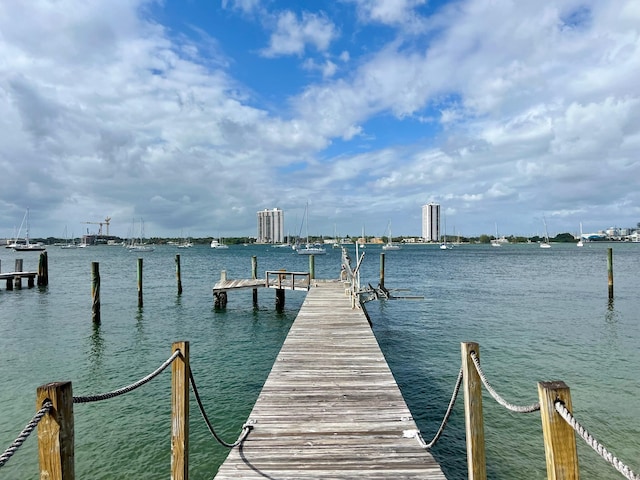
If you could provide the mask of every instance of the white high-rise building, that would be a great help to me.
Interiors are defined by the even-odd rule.
[[[284,240],[284,218],[283,211],[277,208],[270,210],[266,209],[262,211],[257,212],[257,243],[282,243]]]
[[[440,205],[435,203],[430,203],[422,206],[422,237],[425,242],[440,242]]]

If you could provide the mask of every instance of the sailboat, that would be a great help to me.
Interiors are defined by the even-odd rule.
[[[24,223],[26,219],[26,224],[25,243],[19,243],[16,241],[11,247],[16,251],[42,251],[47,248],[40,242],[36,243],[30,243],[29,236],[29,230],[30,226],[29,221],[29,210],[28,207],[22,222]]]
[[[494,247],[501,247],[502,245],[502,244],[499,239],[498,235],[498,231],[497,222],[495,225],[496,232],[495,239],[491,240],[491,246]]]
[[[154,246],[147,244],[143,242],[144,234],[144,222],[141,218],[140,235],[138,239],[132,238],[130,245],[127,246],[128,250],[134,252],[150,252],[155,250]]]
[[[451,246],[447,244],[446,233],[446,217],[444,221],[444,226],[443,241],[440,246],[440,249],[444,250],[452,248]]]
[[[326,250],[320,246],[316,245],[312,245],[309,243],[308,226],[308,201],[305,208],[306,237],[306,243],[304,247],[300,247],[296,249],[297,255],[322,255],[326,254]]]
[[[62,249],[76,249],[77,247],[76,243],[72,240],[70,241],[68,237],[67,231],[67,227],[65,226],[64,232],[64,236],[66,241],[67,242],[59,247]]]
[[[390,222],[389,220],[387,232],[388,236],[388,240],[386,244],[382,246],[383,251],[384,250],[400,250],[401,246],[394,244],[393,245],[392,239]]]
[[[546,220],[544,216],[543,217],[543,221],[545,230],[545,234],[544,241],[540,243],[540,248],[551,248],[551,246],[549,242],[549,238],[547,228]]]
[[[577,247],[583,247],[584,245],[583,241],[583,237],[582,222],[580,222],[580,235],[579,239],[577,243]]]

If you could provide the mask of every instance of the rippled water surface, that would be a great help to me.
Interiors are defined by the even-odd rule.
[[[484,370],[494,388],[513,404],[527,405],[537,401],[537,381],[562,380],[571,388],[574,413],[581,423],[638,474],[640,470],[640,363],[637,346],[640,342],[638,274],[640,270],[640,244],[587,244],[582,250],[572,245],[556,245],[545,251],[534,245],[479,246],[463,245],[443,252],[435,246],[408,246],[385,254],[385,285],[389,288],[408,288],[395,294],[423,298],[366,303],[376,336],[425,439],[433,437],[447,407],[460,365],[460,342],[478,341]],[[171,355],[171,342],[189,340],[192,370],[211,420],[225,440],[235,440],[254,403],[304,298],[304,292],[287,292],[285,311],[275,312],[274,291],[259,291],[259,310],[253,310],[251,290],[230,293],[226,311],[214,311],[211,287],[225,269],[229,278],[250,278],[252,256],[257,256],[258,270],[308,271],[309,259],[285,249],[233,246],[226,251],[200,247],[179,250],[170,246],[158,247],[155,252],[136,255],[118,247],[97,246],[73,251],[49,247],[50,284],[46,289],[0,290],[0,450],[7,448],[34,414],[36,386],[53,381],[72,380],[74,396],[97,394],[125,386],[147,375]],[[170,375],[168,371],[134,392],[102,402],[75,405],[76,478],[168,478],[170,469]],[[539,414],[513,414],[484,394],[484,405],[488,476],[493,479],[544,479],[546,474]],[[191,479],[211,479],[228,452],[211,438],[193,402],[191,407],[190,470]],[[460,396],[444,435],[433,451],[449,479],[466,479],[463,408]],[[1,479],[38,479],[37,440],[33,434],[0,471]],[[581,479],[624,478],[579,440]],[[91,262],[100,262],[102,324],[96,328],[91,321]],[[337,278],[341,254],[335,249],[314,260],[317,278]],[[363,283],[378,284],[381,247],[367,246],[363,270]],[[36,270],[39,254],[0,250],[1,271],[12,270],[15,257],[24,258],[25,269]],[[609,303],[607,285],[607,250],[614,250],[615,300]],[[144,308],[137,307],[136,262],[143,255]],[[180,254],[184,294],[176,295],[175,254]]]

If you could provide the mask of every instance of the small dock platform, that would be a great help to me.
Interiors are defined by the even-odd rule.
[[[0,281],[6,281],[6,290],[13,290],[15,285],[16,290],[22,288],[22,279],[25,278],[27,279],[27,284],[28,288],[34,287],[35,283],[35,279],[39,273],[35,272],[26,272],[19,271],[15,272],[0,273]]]
[[[213,290],[214,294],[231,290],[250,288],[254,289],[262,287],[267,288],[287,290],[301,290],[308,291],[310,287],[310,272],[292,272],[280,270],[282,271],[266,271],[265,278],[259,279],[227,279],[226,272],[222,272],[220,280],[214,285]]]
[[[352,306],[342,281],[314,281],[247,421],[254,427],[243,443],[231,452],[215,476],[215,480],[240,479],[427,479],[446,479],[433,455],[420,446],[417,427],[380,349],[363,310]]]

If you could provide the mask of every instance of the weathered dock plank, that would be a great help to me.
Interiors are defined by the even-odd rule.
[[[417,428],[363,312],[352,308],[340,282],[321,282],[311,288],[268,377],[249,418],[254,427],[241,447],[232,450],[216,475],[216,480],[237,479],[299,479],[303,478],[326,479],[446,479],[440,467],[430,453],[424,450],[415,436]]]

